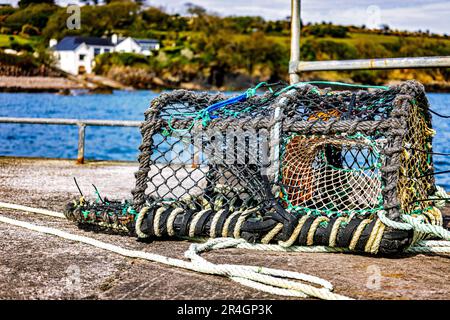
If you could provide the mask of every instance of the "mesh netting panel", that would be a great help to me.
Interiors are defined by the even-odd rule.
[[[379,169],[381,165],[381,159],[376,142],[364,137],[344,138],[339,139],[335,138],[308,137],[295,135],[288,138],[285,144],[281,175],[283,188],[282,197],[289,211],[299,211],[310,212],[317,215],[338,216],[354,213],[363,215],[378,210],[382,207],[381,182],[381,175]]]
[[[338,92],[329,90],[319,91],[316,87],[312,87],[285,108],[284,112],[286,116],[291,118],[296,121],[301,121],[326,122],[330,120],[340,120],[351,119],[356,121],[373,120],[383,120],[389,118],[390,114],[394,107],[393,103],[398,93],[398,88],[391,88],[388,90],[380,90],[375,94],[363,90],[356,92],[344,91]]]
[[[242,102],[238,102],[210,113],[206,117],[198,118],[202,111],[212,103],[225,98],[221,96],[209,96],[205,98],[186,100],[182,96],[178,99],[170,99],[161,107],[159,117],[165,120],[161,130],[152,136],[151,163],[147,178],[147,201],[157,199],[166,201],[187,198],[202,206],[204,201],[212,203],[220,197],[223,204],[231,204],[244,203],[255,205],[261,204],[265,201],[264,170],[264,159],[268,157],[263,154],[267,152],[262,145],[267,144],[268,138],[267,130],[241,130],[237,132],[235,128],[215,130],[205,125],[205,121],[211,122],[253,116],[257,114],[270,118],[273,111],[270,107],[274,97],[267,95],[259,97],[254,97]]]
[[[434,134],[431,125],[431,117],[427,107],[425,95],[419,95],[418,99],[412,100],[406,117],[407,127],[407,131],[403,139],[403,144],[404,148],[400,158],[400,168],[398,174],[399,178],[397,190],[402,210],[406,212],[419,213],[432,206],[432,201],[415,201],[413,200],[425,199],[429,198],[429,195],[434,193],[435,189],[435,184],[433,172],[432,151],[432,138]]]

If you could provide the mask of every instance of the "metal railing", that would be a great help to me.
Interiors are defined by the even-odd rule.
[[[78,146],[77,163],[82,164],[84,163],[85,137],[85,130],[87,126],[107,126],[130,127],[139,127],[142,122],[138,121],[107,120],[74,119],[46,118],[27,118],[5,117],[0,117],[0,123],[30,124],[62,125],[78,125]]]
[[[300,21],[300,14],[301,0],[291,0],[291,55],[289,67],[290,82],[295,83],[300,81],[299,73],[309,71],[331,71],[354,70],[396,69],[429,68],[441,68],[450,67],[450,56],[418,57],[375,59],[342,60],[320,61],[300,61],[300,32],[301,28]]]

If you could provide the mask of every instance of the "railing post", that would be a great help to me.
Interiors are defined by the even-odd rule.
[[[300,82],[300,78],[297,72],[291,72],[292,65],[300,61],[300,33],[301,29],[300,6],[300,0],[291,0],[291,42],[290,65],[289,69],[290,75],[290,83],[292,84]]]
[[[85,139],[85,132],[86,124],[84,123],[78,123],[78,151],[77,162],[78,164],[82,164],[84,163],[84,159]]]

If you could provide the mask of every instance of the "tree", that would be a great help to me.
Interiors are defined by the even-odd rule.
[[[150,7],[141,12],[141,14],[144,21],[147,25],[148,28],[164,30],[166,30],[169,28],[170,16],[169,14],[165,13],[162,9],[154,7]]]
[[[388,32],[390,29],[389,25],[385,24],[383,24],[380,26],[381,28],[384,32]]]
[[[47,3],[48,4],[55,4],[54,1],[55,0],[20,0],[18,4],[19,6],[19,7],[23,8],[31,4]]]
[[[187,12],[191,15],[195,16],[200,17],[206,14],[207,11],[203,7],[196,5],[192,3],[186,3],[185,5],[187,8]]]
[[[30,5],[16,11],[5,19],[4,25],[14,31],[20,32],[23,25],[28,24],[34,26],[40,30],[44,29],[50,17],[58,10],[57,6],[45,3],[36,4]]]

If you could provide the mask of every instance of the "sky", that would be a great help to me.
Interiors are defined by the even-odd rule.
[[[387,24],[393,29],[414,31],[421,30],[429,30],[434,33],[450,34],[450,0],[341,0],[301,0],[301,18],[305,23],[326,21],[344,25],[365,25],[369,27],[378,27],[383,24]],[[185,13],[185,3],[189,2],[203,7],[210,11],[223,16],[230,15],[258,15],[270,20],[283,19],[290,15],[290,0],[147,0],[146,5],[162,6],[170,13]],[[61,5],[78,2],[77,0],[59,0],[55,1]],[[7,3],[16,4],[18,0],[0,0],[0,3]]]

